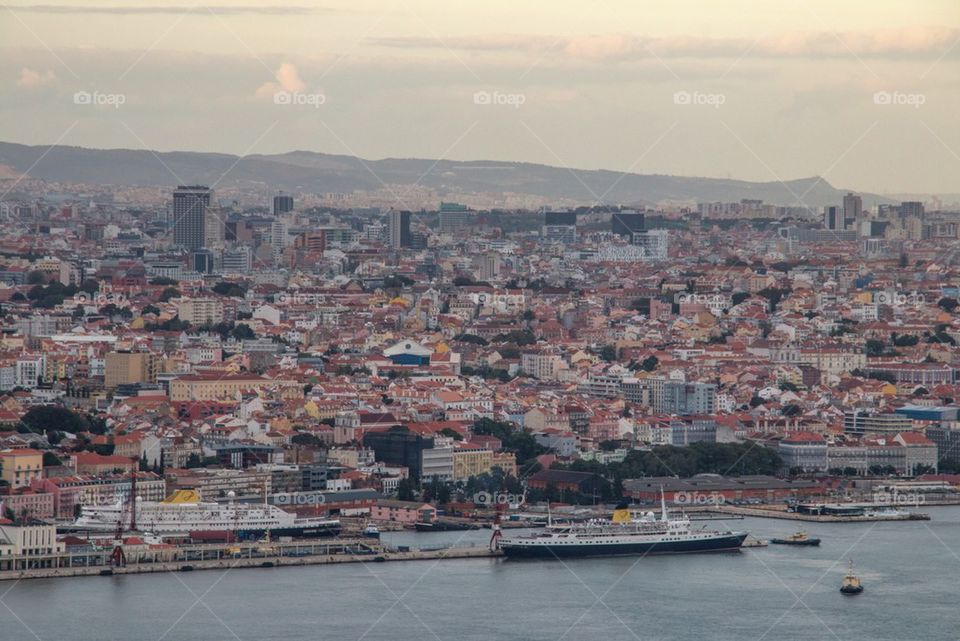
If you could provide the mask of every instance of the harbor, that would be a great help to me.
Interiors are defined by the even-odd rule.
[[[889,641],[951,638],[956,596],[951,577],[959,564],[937,537],[951,548],[960,522],[960,507],[936,507],[929,522],[813,523],[803,525],[823,542],[817,547],[768,546],[734,553],[631,557],[603,557],[557,561],[451,556],[419,563],[379,562],[335,562],[322,565],[283,565],[267,569],[229,570],[230,562],[211,571],[179,571],[7,582],[0,584],[3,600],[42,640],[87,641],[98,637],[142,641],[203,641],[303,641],[320,638],[361,638],[370,641],[415,641],[427,635],[424,623],[442,639],[558,639],[572,626],[566,640],[634,641],[638,638],[655,638],[650,630],[666,630],[668,641],[697,641],[705,628],[716,641],[755,640],[777,623],[767,638],[815,640],[830,637],[825,624],[840,637]],[[489,529],[459,532],[382,532],[384,548],[475,547],[485,551],[491,534]],[[799,525],[785,521],[746,517],[735,524],[761,540],[791,534]],[[37,641],[7,609],[0,607],[0,619],[5,641]],[[866,591],[852,599],[838,592],[851,558]],[[464,621],[483,620],[483,634],[464,634]],[[820,624],[796,599],[791,589],[823,620]],[[902,616],[905,608],[923,613],[919,621]],[[126,609],[131,616],[114,615]]]
[[[165,572],[185,572],[216,569],[260,568],[351,563],[375,563],[393,561],[487,558],[502,556],[502,552],[478,543],[414,547],[405,545],[389,546],[367,539],[318,539],[274,543],[258,542],[215,544],[150,546],[136,544],[124,546],[126,561],[121,565],[114,564],[114,550],[109,548],[80,552],[6,558],[15,569],[0,570],[0,581],[64,577],[103,576]]]

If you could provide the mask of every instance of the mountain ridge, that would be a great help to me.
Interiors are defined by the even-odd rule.
[[[181,151],[159,152],[141,149],[97,149],[70,145],[35,146],[0,142],[0,165],[48,181],[129,186],[166,186],[180,183],[236,186],[259,184],[286,191],[321,193],[379,189],[386,185],[418,185],[453,194],[502,192],[588,204],[652,205],[667,202],[736,202],[747,197],[774,204],[811,206],[840,205],[845,190],[834,188],[825,178],[815,176],[784,181],[759,182],[727,178],[692,177],[663,174],[640,174],[602,169],[578,169],[524,162],[485,160],[459,161],[411,157],[370,160],[348,155],[296,150],[275,154],[252,154],[244,156],[214,152]],[[880,195],[863,193],[864,207],[892,201]]]

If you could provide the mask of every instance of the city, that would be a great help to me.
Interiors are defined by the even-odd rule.
[[[960,12],[931,1],[916,12],[955,26],[892,44],[867,28],[817,39],[714,37],[696,45],[680,36],[569,36],[561,52],[535,38],[527,49],[499,31],[447,41],[386,12],[397,36],[357,36],[363,52],[397,49],[399,74],[426,63],[413,52],[439,48],[468,77],[518,58],[534,77],[547,68],[592,73],[638,56],[676,77],[690,56],[722,59],[727,73],[782,57],[816,74],[822,61],[806,48],[818,43],[855,72],[910,63],[931,83],[921,93],[856,88],[879,115],[822,158],[808,151],[837,137],[824,131],[784,141],[768,163],[740,137],[737,93],[672,85],[660,107],[678,119],[632,151],[643,154],[634,164],[590,150],[569,167],[552,149],[568,143],[545,133],[580,116],[538,112],[544,86],[476,83],[459,107],[481,110],[467,131],[414,158],[436,132],[400,104],[393,138],[379,130],[382,105],[357,102],[358,115],[325,115],[337,105],[336,64],[306,84],[307,62],[276,64],[258,37],[242,46],[274,75],[194,143],[161,132],[172,123],[194,127],[171,105],[148,106],[134,88],[100,93],[103,81],[68,91],[74,122],[57,141],[59,112],[3,105],[24,124],[7,123],[0,141],[0,617],[3,639],[426,639],[703,638],[951,638],[960,513],[960,210],[951,96],[938,83],[956,67]],[[80,4],[0,7],[16,43],[37,26],[47,58],[19,68],[18,92],[62,92],[61,79],[88,64],[82,40],[58,32],[68,15],[107,38],[111,19],[141,31],[152,17],[176,26],[193,8]],[[249,20],[288,26],[295,51],[302,21],[348,9],[212,4],[201,19],[248,37]],[[893,173],[847,153],[875,135],[887,149],[903,139],[885,113],[929,131],[923,155],[889,158]],[[708,173],[682,149],[664,136],[697,137],[696,109],[727,136],[736,157],[703,146],[725,168]],[[278,117],[248,149],[217,137],[248,109],[274,109]],[[164,82],[152,56],[221,56],[219,41],[188,53],[156,44],[117,68]],[[373,118],[383,146],[351,147],[328,122]],[[498,123],[470,147],[447,156],[489,113]],[[870,28],[904,18],[895,3],[884,6]],[[102,51],[137,52],[125,31]],[[526,129],[533,144],[515,156],[512,138]],[[367,73],[352,52],[341,54],[352,73]],[[586,137],[609,134],[601,115]],[[487,29],[480,9],[460,9]],[[260,122],[234,135],[247,140]]]

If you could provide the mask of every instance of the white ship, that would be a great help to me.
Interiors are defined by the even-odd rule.
[[[192,490],[179,490],[162,502],[135,500],[137,528],[162,536],[187,536],[193,532],[225,531],[234,533],[238,538],[259,538],[264,535],[306,537],[336,536],[340,531],[340,522],[336,519],[309,517],[303,518],[272,505],[264,504],[237,504],[232,502],[225,504],[202,501],[198,493]],[[117,531],[118,526],[126,526],[130,519],[130,506],[120,502],[107,506],[84,506],[76,521],[66,529],[91,533]]]
[[[496,535],[496,544],[509,557],[535,557],[552,558],[701,552],[738,550],[747,536],[747,532],[692,530],[687,516],[671,519],[663,502],[661,519],[656,519],[652,511],[635,517],[624,505],[614,511],[612,519],[598,519],[576,524],[550,524],[543,530],[530,535],[510,536]]]

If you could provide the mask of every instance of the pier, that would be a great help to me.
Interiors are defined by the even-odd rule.
[[[715,506],[687,510],[691,515],[695,513],[721,515],[734,515],[738,517],[752,517],[809,522],[832,523],[856,523],[886,521],[925,521],[930,520],[930,515],[921,513],[885,514],[844,515],[816,514],[796,512],[791,512],[778,507],[751,507],[728,505],[719,505]]]
[[[421,548],[402,546],[389,548],[369,539],[347,539],[325,540],[316,539],[277,543],[255,542],[224,544],[185,545],[164,547],[146,546],[125,546],[126,564],[118,566],[111,564],[112,549],[23,557],[6,557],[0,571],[0,581],[44,578],[86,576],[105,576],[162,572],[180,572],[217,569],[254,568],[353,563],[502,557],[502,551],[489,549],[486,545]]]

